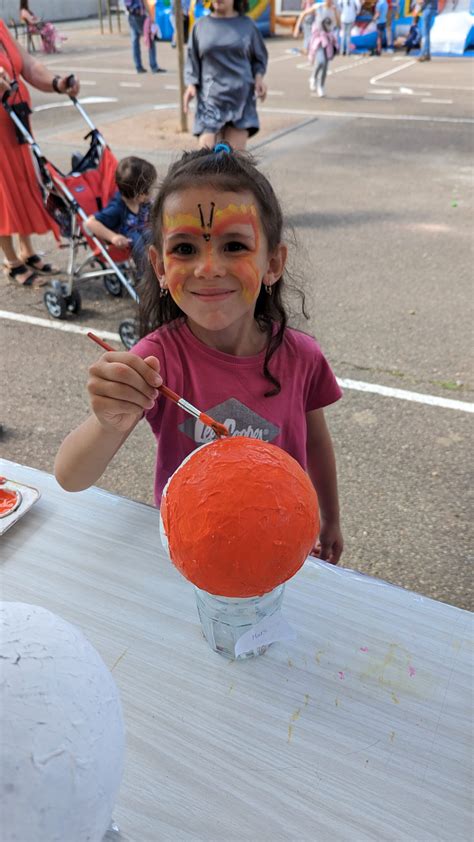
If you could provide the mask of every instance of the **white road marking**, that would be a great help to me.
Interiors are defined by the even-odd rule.
[[[165,85],[164,88],[166,90],[174,91],[178,91],[179,90],[179,86],[177,85]]]
[[[161,104],[155,105],[153,106],[153,110],[160,110],[173,109],[178,108],[178,103],[170,103],[168,104]]]
[[[377,394],[383,396],[450,409],[460,410],[470,413],[474,413],[474,403],[450,399],[388,387],[378,384],[369,383],[342,378],[337,378],[339,385],[343,388]]]
[[[115,75],[131,75],[136,76],[137,74],[136,70],[127,70],[120,68],[111,68],[84,66],[56,65],[55,69],[66,71],[70,73],[91,73]]]
[[[412,402],[472,413],[474,412],[474,403],[445,398],[388,387],[378,384],[368,383],[345,378],[337,378],[338,383],[343,389],[360,391]],[[7,311],[0,310],[0,319],[12,321],[76,334],[85,335],[90,331],[90,327],[77,325],[62,321],[50,320]],[[119,334],[99,329],[94,326],[94,332],[102,338],[121,343]]]
[[[443,99],[431,98],[427,99],[422,98],[421,101],[422,103],[439,104],[453,104],[453,100],[451,99]]]
[[[375,94],[377,94],[390,95],[394,93],[393,89],[389,89],[377,88],[373,91],[368,90],[368,93]]]
[[[96,86],[97,84],[97,82],[92,80],[85,80],[81,79],[80,84],[81,84],[81,88],[85,86]]]
[[[72,100],[68,99],[58,103],[54,103],[37,106],[33,109],[34,113],[57,108],[70,107],[74,106]],[[113,103],[118,102],[118,99],[114,97],[86,97],[79,100],[80,104],[92,104]]]
[[[121,87],[128,88],[141,88],[142,86],[143,85],[139,82],[119,82],[119,86]]]
[[[284,55],[274,58],[270,58],[268,62],[268,64],[272,64],[283,61],[296,58],[299,54],[291,52],[291,54]]]
[[[376,85],[378,81],[392,75],[397,73],[404,69],[412,66],[416,64],[416,61],[411,60],[402,65],[398,65],[398,66],[375,76],[370,79],[370,85]]]
[[[474,122],[473,118],[442,117],[425,115],[410,115],[380,114],[372,112],[348,112],[324,110],[319,111],[315,109],[311,110],[307,109],[288,109],[272,107],[260,107],[258,112],[277,113],[293,115],[311,116],[319,118],[330,117],[353,119],[367,119],[397,121],[422,122],[447,123],[472,125]],[[171,106],[154,106],[157,108],[169,107]]]
[[[84,327],[66,322],[50,320],[32,316],[0,310],[0,318],[46,328],[72,333],[86,335],[92,329],[89,327]],[[94,332],[98,334],[101,338],[121,342],[119,334],[108,331],[104,331],[94,327]]]

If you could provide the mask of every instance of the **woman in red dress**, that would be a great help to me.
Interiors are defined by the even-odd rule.
[[[35,254],[31,241],[31,234],[43,234],[57,229],[44,208],[34,169],[29,146],[19,143],[13,122],[4,108],[0,106],[0,247],[4,252],[6,260],[5,266],[11,279],[24,286],[39,285],[38,273],[51,274],[52,267]],[[10,97],[9,102],[14,105],[24,103],[30,108],[30,96],[24,80],[41,91],[78,95],[80,85],[76,79],[68,88],[68,77],[55,76],[47,68],[21,48],[11,36],[5,24],[0,19],[0,99],[10,88],[11,82],[16,81],[19,87],[19,91]],[[12,238],[15,234],[19,236],[20,246],[18,256]]]

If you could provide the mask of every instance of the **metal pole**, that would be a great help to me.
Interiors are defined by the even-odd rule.
[[[178,60],[179,99],[180,121],[180,128],[181,132],[188,132],[187,121],[187,116],[184,111],[183,102],[184,92],[185,88],[184,83],[184,43],[183,20],[181,0],[174,0],[174,4],[176,35],[176,49]]]
[[[103,20],[102,5],[102,0],[98,0],[98,13],[100,24],[100,28],[101,34],[104,34]]]
[[[109,33],[112,33],[113,31],[112,17],[111,10],[110,0],[106,0],[106,4],[107,8],[109,23]]]

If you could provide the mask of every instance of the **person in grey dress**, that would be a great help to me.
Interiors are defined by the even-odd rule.
[[[256,105],[257,98],[263,101],[267,90],[264,77],[266,71],[268,56],[264,41],[255,23],[245,15],[247,0],[213,0],[212,13],[208,16],[200,18],[194,25],[189,43],[185,73],[186,90],[184,96],[184,111],[188,110],[189,103],[193,97],[197,98],[193,134],[199,137],[199,147],[212,147],[220,140],[224,140],[235,149],[245,149],[247,138],[259,131],[259,124]]]

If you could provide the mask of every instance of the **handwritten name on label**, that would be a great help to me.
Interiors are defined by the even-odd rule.
[[[235,645],[235,656],[248,652],[276,641],[296,639],[296,633],[282,615],[279,610],[269,617],[262,620],[241,636],[237,641]]]

